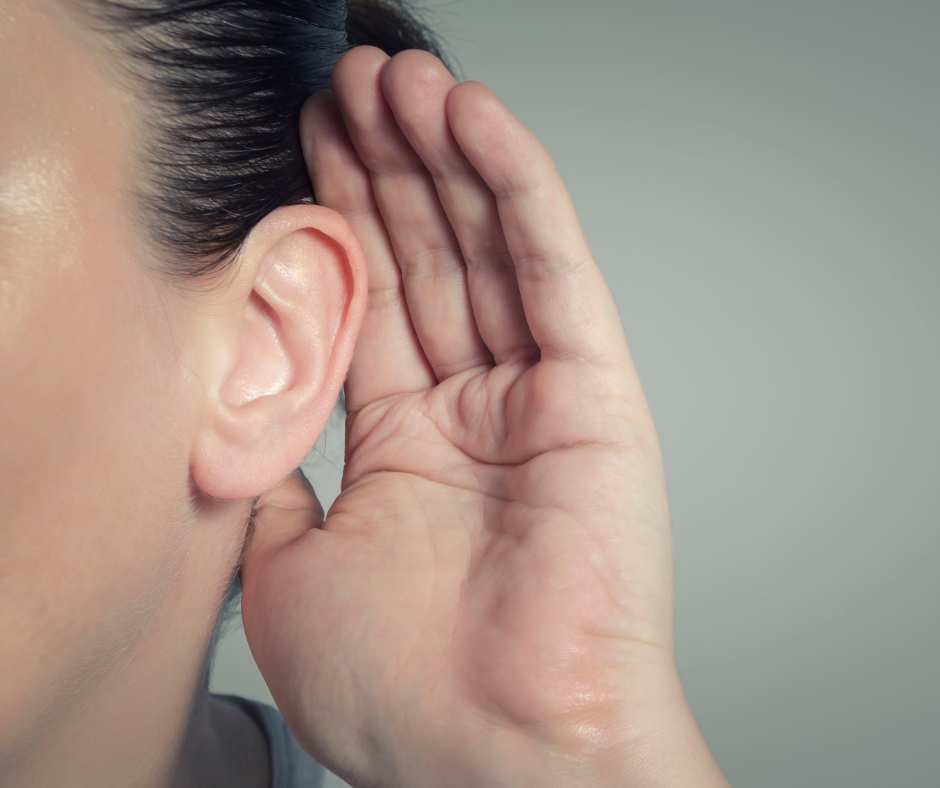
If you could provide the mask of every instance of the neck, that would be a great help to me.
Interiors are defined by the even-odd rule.
[[[270,749],[264,733],[253,720],[238,707],[210,695],[209,688],[213,657],[225,623],[234,612],[237,605],[239,587],[236,580],[229,586],[213,635],[201,675],[190,718],[179,754],[179,758],[171,784],[173,788],[200,788],[207,785],[224,785],[228,788],[269,788],[271,780]]]
[[[35,717],[15,737],[19,744],[0,754],[0,783],[6,788],[96,788],[103,785],[142,788],[212,785],[265,788],[269,781],[268,749],[263,732],[238,709],[213,698],[208,693],[209,659],[217,634],[220,612],[244,542],[247,511],[244,506],[220,505],[200,512],[168,585],[154,603],[154,611],[144,627],[129,640],[117,641],[106,663],[75,666],[74,679],[47,698],[34,700]]]

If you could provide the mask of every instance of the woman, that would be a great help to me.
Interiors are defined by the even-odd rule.
[[[120,3],[102,0],[3,0],[0,28],[0,337],[4,543],[0,569],[0,781],[4,786],[269,785],[302,758],[277,746],[249,704],[207,696],[204,667],[227,587],[240,566],[246,635],[294,736],[313,757],[355,785],[723,785],[682,695],[673,660],[669,520],[658,443],[614,306],[549,158],[524,128],[480,84],[456,84],[442,63],[428,52],[349,48],[347,42],[434,49],[421,27],[396,5],[345,5],[334,0],[205,0]],[[344,383],[348,417],[344,489],[325,522],[315,498],[293,471],[316,440]]]

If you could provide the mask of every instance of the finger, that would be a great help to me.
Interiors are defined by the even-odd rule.
[[[385,96],[403,134],[432,176],[437,194],[456,236],[466,264],[471,304],[480,334],[498,363],[533,355],[537,350],[524,314],[515,271],[500,222],[495,196],[468,160],[454,138],[447,119],[446,100],[456,81],[440,60],[425,51],[411,50],[396,55],[382,71],[382,83]]]
[[[492,358],[479,334],[471,307],[465,266],[458,242],[441,204],[431,176],[398,127],[381,90],[381,73],[389,58],[380,50],[370,47],[360,47],[344,55],[334,69],[332,79],[338,102],[353,144],[370,173],[373,192],[388,231],[401,272],[407,302],[419,341],[439,381],[469,368],[492,364]]]
[[[447,115],[457,143],[496,197],[501,224],[513,262],[530,331],[541,350],[542,358],[577,359],[598,363],[622,363],[629,353],[614,300],[595,262],[567,192],[550,158],[535,138],[482,84],[467,81],[453,88],[447,99]]]
[[[255,509],[247,537],[241,569],[242,584],[250,586],[252,580],[271,557],[312,529],[322,526],[324,515],[323,509],[313,489],[300,469],[297,469],[279,485],[260,499]]]
[[[337,211],[347,219],[362,244],[368,264],[369,293],[366,311],[346,383],[347,409],[353,413],[372,401],[394,395],[424,390],[434,385],[436,381],[415,333],[405,300],[401,277],[384,224],[374,200],[368,173],[353,148],[331,91],[320,91],[307,100],[302,110],[300,124],[302,145],[318,203]]]

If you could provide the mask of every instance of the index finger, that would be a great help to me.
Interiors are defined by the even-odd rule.
[[[467,81],[453,88],[447,100],[448,121],[461,149],[495,195],[503,231],[514,264],[527,321],[544,360],[550,358],[586,361],[603,364],[620,364],[629,357],[621,322],[612,296],[596,264],[568,194],[548,154],[531,133],[481,84]]]

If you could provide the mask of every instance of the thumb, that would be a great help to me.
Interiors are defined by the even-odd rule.
[[[243,588],[248,587],[271,558],[311,529],[321,527],[324,517],[323,509],[312,487],[299,467],[276,487],[261,497],[256,505],[241,567],[241,580]]]

